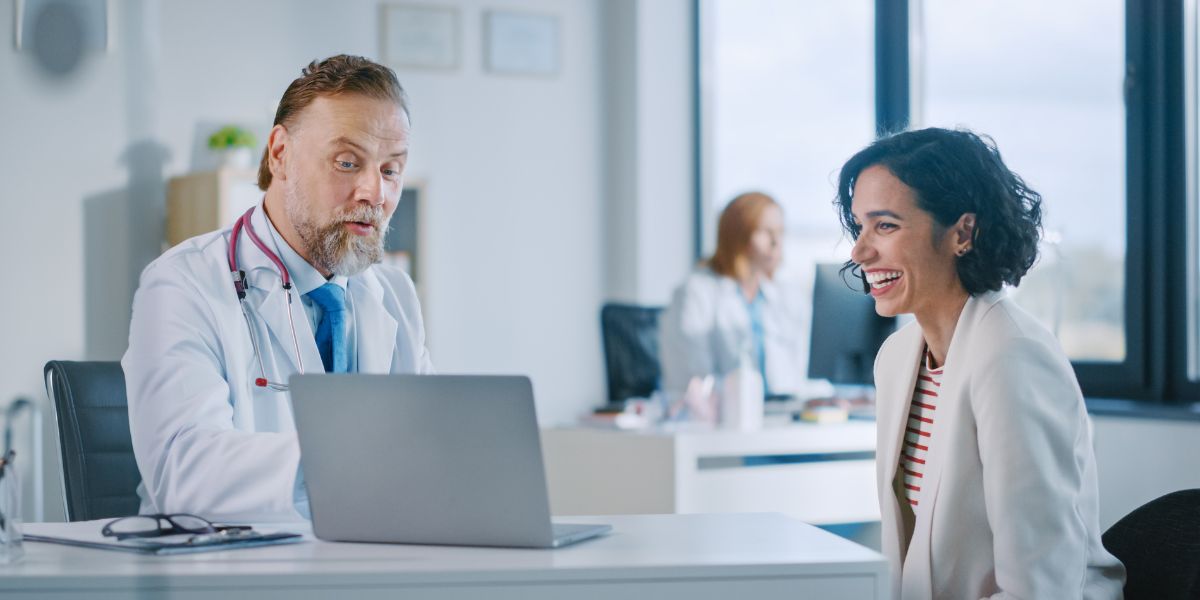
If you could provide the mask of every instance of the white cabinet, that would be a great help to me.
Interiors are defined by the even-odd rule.
[[[674,430],[625,431],[587,428],[550,428],[541,433],[552,510],[555,515],[580,514],[699,513],[728,512],[777,512],[814,524],[871,522],[879,519],[874,470],[875,422],[854,421],[836,424],[788,424],[751,432],[688,429]]]

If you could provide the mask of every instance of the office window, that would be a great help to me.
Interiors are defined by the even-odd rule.
[[[966,127],[994,138],[1007,164],[1043,196],[1045,235],[1039,263],[1013,293],[1016,300],[1054,330],[1072,361],[1121,362],[1126,358],[1125,312],[1126,206],[1125,108],[1123,99],[1125,6],[1121,0],[970,2],[931,0],[914,5],[910,26],[914,49],[912,126]]]
[[[1085,396],[1130,399],[1167,404],[1193,404],[1200,394],[1200,33],[1199,1],[1139,2],[1129,0],[970,2],[946,0],[879,0],[847,3],[696,0],[699,8],[700,142],[698,213],[705,220],[696,234],[705,252],[711,251],[715,214],[733,193],[757,186],[779,195],[789,211],[789,259],[808,268],[816,261],[846,259],[850,248],[827,220],[832,177],[842,161],[874,136],[862,121],[873,111],[876,127],[963,126],[994,137],[1007,163],[1043,195],[1046,236],[1041,260],[1013,296],[1057,333],[1073,364]],[[837,98],[803,95],[779,83],[750,85],[755,68],[786,63],[793,75],[785,81],[821,88],[841,81]],[[766,102],[736,111],[729,106],[750,106],[753,93],[779,98],[804,111],[770,113]],[[829,40],[817,62],[785,61],[778,55],[795,54],[814,40]],[[782,155],[805,158],[783,167],[772,161]],[[839,131],[807,137],[801,145],[795,132]],[[795,144],[781,151],[780,140]]]
[[[704,162],[702,246],[706,256],[715,248],[716,219],[727,202],[742,191],[761,190],[773,195],[784,207],[787,234],[781,278],[810,283],[815,263],[845,260],[850,252],[832,207],[837,171],[844,161],[874,138],[874,2],[870,0],[713,0],[701,3],[702,127]]]

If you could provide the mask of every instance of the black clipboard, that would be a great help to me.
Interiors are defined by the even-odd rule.
[[[213,534],[204,534],[181,536],[167,536],[163,538],[134,538],[118,541],[102,541],[30,534],[23,535],[24,539],[28,541],[52,543],[107,550],[112,550],[152,555],[166,555],[218,551],[301,542],[303,538],[302,534],[285,532],[263,533],[250,530]]]

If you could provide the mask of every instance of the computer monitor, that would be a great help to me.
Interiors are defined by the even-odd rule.
[[[895,318],[881,317],[876,313],[874,299],[863,292],[861,280],[847,272],[843,278],[840,264],[817,264],[813,291],[812,320],[809,361],[809,377],[813,379],[826,379],[835,384],[872,385],[874,360],[882,343],[895,327]]]

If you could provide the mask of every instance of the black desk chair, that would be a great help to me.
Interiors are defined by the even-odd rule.
[[[1200,488],[1169,493],[1136,509],[1109,528],[1102,536],[1103,545],[1126,566],[1127,579],[1124,591],[1126,600],[1192,600],[1200,598]]]
[[[63,465],[67,520],[76,521],[135,515],[139,512],[140,500],[135,490],[141,478],[134,457],[128,418],[124,375],[119,362],[83,362],[49,361],[44,370],[48,394],[55,405]]]
[[[649,397],[657,388],[661,372],[658,351],[658,319],[663,308],[614,303],[606,303],[601,310],[601,327],[605,360],[609,405],[618,406],[630,397]]]

